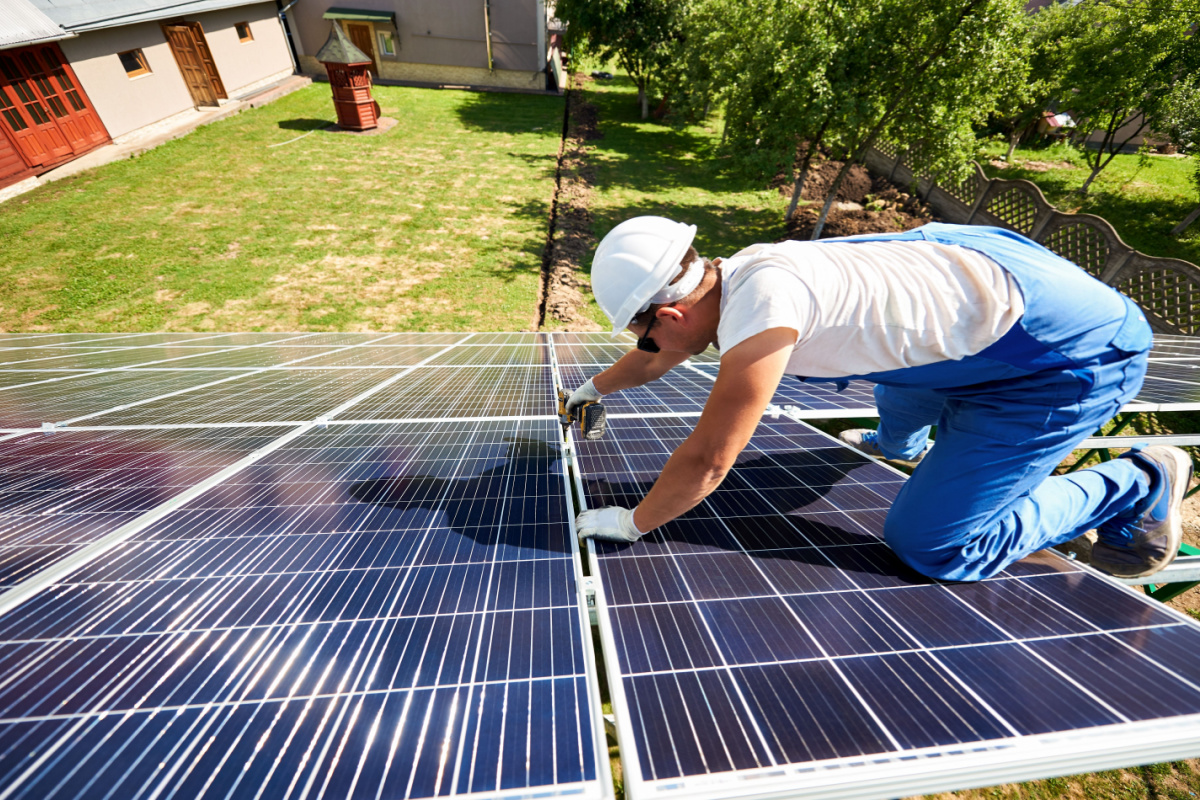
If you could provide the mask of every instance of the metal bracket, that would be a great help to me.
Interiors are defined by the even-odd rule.
[[[594,627],[598,626],[598,619],[596,602],[597,580],[594,576],[584,576],[581,581],[581,585],[584,592],[585,599],[590,625]]]

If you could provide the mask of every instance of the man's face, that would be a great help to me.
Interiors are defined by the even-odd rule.
[[[675,306],[668,306],[658,310],[647,325],[632,324],[628,327],[629,331],[639,338],[639,344],[648,339],[650,345],[638,347],[648,352],[662,351],[686,353],[690,355],[698,355],[706,350],[712,340],[704,313],[696,307],[682,308]]]

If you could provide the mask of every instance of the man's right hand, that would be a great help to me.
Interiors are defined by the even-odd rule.
[[[566,405],[567,412],[571,413],[586,403],[599,401],[603,396],[595,387],[591,379],[589,379],[572,393],[568,399]]]

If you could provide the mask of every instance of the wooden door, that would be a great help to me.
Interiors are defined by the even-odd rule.
[[[217,106],[218,97],[205,69],[197,47],[192,29],[186,25],[164,25],[163,29],[188,89],[196,106]]]
[[[31,167],[57,162],[72,156],[72,147],[44,104],[32,81],[28,79],[10,52],[0,53],[0,91],[6,93],[7,100],[26,127],[16,131],[12,117],[8,120],[22,154]],[[6,91],[11,91],[14,97],[8,96]]]
[[[8,186],[35,174],[23,157],[19,149],[11,126],[15,123],[21,129],[27,130],[27,127],[14,110],[15,104],[8,96],[6,87],[0,87],[0,187]]]
[[[67,112],[86,140],[88,148],[109,142],[111,138],[87,95],[78,85],[77,79],[70,65],[66,62],[57,43],[41,47],[39,54],[47,71],[66,100]],[[76,147],[76,153],[80,152],[80,148]]]
[[[377,76],[378,74],[375,64],[375,52],[373,46],[372,28],[368,24],[346,23],[346,32],[352,43],[366,54],[371,60],[370,68],[371,73]]]
[[[38,53],[36,47],[19,52],[19,63],[42,99],[44,107],[48,109],[76,156],[107,140],[107,134],[96,115],[87,108],[72,81],[66,78],[61,62],[56,58],[49,63]],[[52,80],[53,69],[52,64],[57,66],[61,80]],[[64,91],[64,85],[71,87]]]
[[[228,98],[211,52],[209,48],[200,22],[187,22],[186,25],[192,29],[194,39],[201,63],[218,98],[223,99]]]

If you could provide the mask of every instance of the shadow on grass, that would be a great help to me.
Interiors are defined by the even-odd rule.
[[[562,116],[565,106],[565,98],[556,96],[503,93],[473,92],[465,94],[465,99],[455,110],[463,126],[469,130],[499,133],[532,133],[557,139],[562,135]]]
[[[308,131],[324,127],[330,125],[331,121],[327,119],[296,118],[298,119],[284,120],[278,122],[278,127],[287,130]]]

